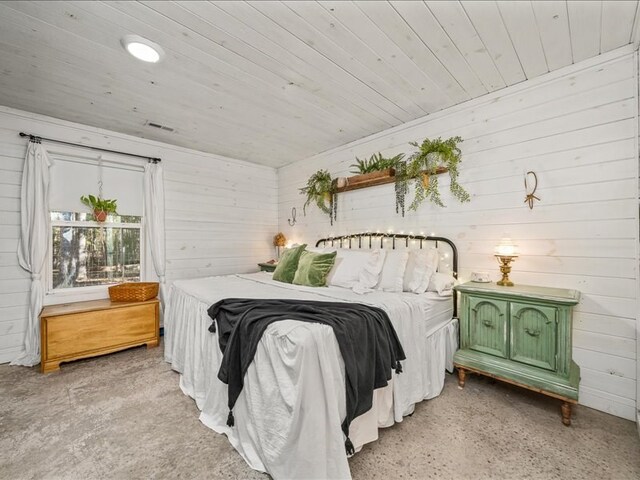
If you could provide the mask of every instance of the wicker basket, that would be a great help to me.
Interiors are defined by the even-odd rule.
[[[137,282],[135,283],[124,283],[112,286],[108,288],[111,301],[118,302],[140,302],[149,300],[157,296],[159,287],[159,282]]]

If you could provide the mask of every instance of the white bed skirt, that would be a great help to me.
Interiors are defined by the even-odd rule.
[[[217,375],[222,356],[218,344],[218,336],[207,331],[211,321],[206,311],[209,306],[178,288],[172,287],[165,325],[165,358],[180,375],[180,386],[184,393],[194,399],[201,413],[200,420],[210,428],[225,435],[251,468],[268,473],[275,479],[304,478],[333,479],[351,478],[340,425],[345,413],[345,393],[344,364],[332,329],[326,325],[289,321],[273,323],[265,332],[246,375],[244,387],[234,408],[235,427],[227,427],[227,386],[217,379]],[[375,392],[373,409],[351,422],[350,437],[357,451],[365,444],[378,439],[378,428],[391,426],[413,412],[416,402],[438,396],[444,385],[445,370],[453,371],[453,354],[457,348],[458,322],[454,318],[424,335],[421,377],[392,381],[390,385]],[[411,388],[399,384],[411,383]]]

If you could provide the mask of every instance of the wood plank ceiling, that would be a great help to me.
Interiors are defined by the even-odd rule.
[[[277,167],[603,53],[633,42],[638,20],[638,1],[419,1],[163,2],[18,2],[1,1],[0,6],[0,104],[146,138]],[[119,42],[125,34],[138,34],[161,45],[167,56],[158,65],[139,62],[126,53]],[[146,125],[149,121],[174,128],[173,133]]]

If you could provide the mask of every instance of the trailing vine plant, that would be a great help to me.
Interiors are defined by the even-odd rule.
[[[308,196],[303,207],[303,212],[306,217],[306,207],[313,203],[323,212],[330,217],[331,226],[337,217],[337,205],[336,184],[327,170],[319,170],[308,179],[306,187],[300,188],[300,193]]]
[[[458,183],[459,171],[459,165],[461,161],[461,151],[457,145],[463,141],[462,137],[456,136],[443,140],[439,137],[432,140],[428,138],[424,139],[422,143],[413,142],[409,144],[419,149],[407,160],[406,178],[414,179],[415,191],[415,196],[409,208],[415,211],[426,199],[439,206],[444,207],[439,190],[437,173],[439,168],[447,168],[450,179],[450,190],[454,197],[462,203],[470,202],[470,194]]]
[[[405,199],[408,192],[407,169],[407,163],[401,161],[396,165],[395,182],[394,186],[395,188],[395,201],[396,213],[401,213],[403,218],[405,215]]]

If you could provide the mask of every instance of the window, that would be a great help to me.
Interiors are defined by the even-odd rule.
[[[110,284],[127,281],[141,281],[141,216],[108,216],[106,222],[98,224],[91,213],[62,212],[51,212],[51,281],[50,290],[54,290]]]
[[[106,292],[106,285],[128,281],[139,281],[147,279],[143,221],[143,166],[124,162],[120,157],[91,157],[91,152],[56,147],[48,152],[51,160],[49,205],[51,222],[48,269],[48,294],[52,303],[59,294],[68,300],[103,298]],[[79,199],[83,195],[98,193],[101,181],[103,198],[116,199],[118,214],[108,216],[105,222],[98,223],[93,214]]]

